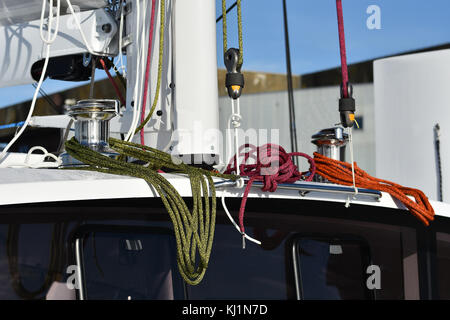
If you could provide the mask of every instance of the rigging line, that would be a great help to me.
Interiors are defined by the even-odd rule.
[[[56,104],[44,90],[42,87],[39,90],[39,91],[41,95],[49,104],[55,112],[55,113],[59,114],[61,112],[58,110],[58,106]],[[36,89],[37,89],[37,85],[36,83],[32,83],[32,86]]]
[[[22,122],[12,123],[8,124],[0,125],[0,130],[12,128],[15,128],[20,127],[24,125],[25,121],[20,121]]]
[[[241,0],[236,0],[237,9],[238,31],[239,54],[238,66],[243,64],[243,44],[242,21]],[[226,53],[228,48],[227,45],[227,17],[226,0],[222,0],[222,18],[223,40],[223,50],[224,54]]]
[[[237,1],[235,1],[226,11],[227,15],[235,6],[236,8],[237,2]],[[222,21],[222,19],[224,15],[222,14],[216,19],[216,23],[218,23],[221,19]]]
[[[50,58],[50,49],[52,44],[56,38],[59,30],[59,23],[60,15],[58,10],[56,13],[56,24],[53,35],[51,31],[52,27],[53,12],[52,14],[53,9],[49,10],[49,22],[47,35],[47,39],[43,38],[43,36],[41,33],[41,39],[44,43],[45,51],[45,56],[44,63],[37,87],[35,91],[27,117],[24,124],[5,147],[0,154],[0,161],[4,159],[8,151],[11,147],[20,137],[23,133],[27,127],[30,121],[35,108],[36,103],[39,91],[45,78],[48,65]],[[41,27],[44,23],[45,7],[45,1],[43,1],[40,23]],[[53,0],[50,0],[49,7],[53,8]],[[57,8],[61,7],[60,6],[60,0],[57,0]]]
[[[348,98],[348,80],[349,82],[348,72],[346,52],[345,39],[344,24],[343,15],[342,0],[336,0],[337,15],[338,25],[339,38],[340,52],[341,62],[342,84],[342,94],[344,98]]]
[[[141,115],[141,124],[145,119],[145,113],[147,101],[148,91],[149,80],[151,61],[153,41],[153,33],[155,22],[155,14],[156,0],[152,0],[151,16],[148,45],[147,54],[146,67],[145,72],[144,89],[142,106]],[[140,130],[140,140],[142,145],[145,145],[144,130]]]
[[[126,89],[127,85],[126,87],[126,81],[124,77],[120,72],[117,67],[114,63],[115,62],[111,62],[112,67],[117,77],[121,83],[124,89]]]
[[[354,155],[353,142],[352,131],[352,127],[348,127],[350,128],[347,128],[348,132],[349,142],[350,149],[351,167],[352,183],[354,190],[353,200],[354,198],[355,200],[358,193],[358,189],[356,186],[355,170]],[[348,207],[350,206],[350,195],[348,198],[345,206]]]
[[[283,10],[284,24],[285,46],[286,62],[287,74],[288,96],[289,113],[289,117],[291,148],[291,152],[297,152],[298,148],[295,109],[293,90],[292,73],[291,60],[290,49],[289,36],[288,25],[286,4],[286,0],[283,0]],[[298,166],[298,159],[294,158],[294,164]]]
[[[140,43],[140,39],[145,33],[145,10],[142,18],[143,22],[141,22],[140,3],[142,1],[136,1],[136,10],[132,10],[135,12],[135,19],[134,23],[136,29],[133,35],[134,40],[132,41],[135,43],[133,51],[136,50],[134,54],[135,58],[135,65],[131,71],[138,73],[132,77],[134,82],[133,86],[132,100],[130,104],[132,109],[132,122],[128,131],[125,137],[125,140],[128,141],[132,139],[136,128],[140,112],[139,90],[140,84],[139,70],[141,69],[141,63],[143,60],[143,56],[141,52],[144,49],[142,41],[142,49],[139,43]],[[140,24],[142,24],[142,30],[140,30]]]
[[[121,69],[123,74],[125,75],[125,67],[123,64],[123,33],[124,27],[123,29],[124,21],[124,4],[123,6],[124,0],[121,0],[119,5],[120,13],[119,32],[119,62],[120,64],[119,68]],[[127,86],[125,85],[124,85],[125,87]]]
[[[153,103],[148,115],[145,119],[136,129],[134,133],[135,134],[141,130],[148,122],[152,116],[157,104],[159,98],[161,85],[162,73],[163,56],[164,50],[164,44],[165,38],[164,40],[165,24],[165,0],[161,0],[160,15],[160,27],[159,50],[159,56],[158,69],[157,84],[154,98]]]
[[[125,100],[116,83],[110,73],[103,59],[99,59],[99,60],[111,83],[122,105],[124,105],[126,104],[126,100]]]

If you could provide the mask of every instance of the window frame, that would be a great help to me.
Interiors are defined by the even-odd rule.
[[[360,272],[365,275],[365,271],[372,263],[372,258],[369,244],[366,239],[360,236],[348,234],[338,234],[332,235],[316,233],[298,233],[293,235],[288,240],[291,245],[291,251],[292,265],[294,269],[294,274],[296,294],[297,300],[304,300],[304,294],[302,284],[302,277],[298,252],[299,246],[301,240],[313,240],[329,242],[330,244],[335,241],[350,243],[357,243],[361,246],[363,254],[361,257],[362,259],[363,270]],[[365,294],[366,300],[376,300],[376,292],[365,287]]]
[[[128,233],[160,235],[165,235],[171,237],[175,243],[175,237],[172,229],[163,227],[144,226],[124,225],[89,224],[85,224],[76,228],[70,238],[70,243],[73,252],[71,256],[75,258],[75,263],[77,266],[77,280],[80,286],[79,290],[76,291],[77,300],[89,300],[86,288],[86,279],[84,259],[83,242],[89,234],[102,232],[105,233]],[[181,300],[187,300],[187,290],[185,281],[180,276],[183,288],[182,296]],[[178,272],[177,268],[176,272]]]

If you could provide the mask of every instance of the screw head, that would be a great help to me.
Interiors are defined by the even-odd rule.
[[[106,33],[110,33],[112,29],[112,25],[109,23],[105,24],[103,24],[102,27],[102,31]]]

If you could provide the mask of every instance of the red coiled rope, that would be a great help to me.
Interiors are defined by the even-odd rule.
[[[141,124],[145,119],[145,112],[147,100],[148,93],[149,71],[150,71],[151,59],[153,39],[153,32],[154,26],[155,12],[156,0],[152,0],[151,14],[151,18],[149,36],[146,65],[145,76],[144,86],[143,101],[141,115]],[[140,135],[141,145],[145,145],[144,134],[144,127],[140,131]]]
[[[348,73],[346,52],[344,26],[342,0],[336,0],[337,15],[338,23],[339,40],[340,50],[341,63],[342,83],[342,93],[344,98],[348,98],[348,79],[349,81]]]
[[[266,144],[259,147],[249,144],[245,144],[240,147],[238,156],[244,156],[244,161],[239,166],[240,175],[249,177],[250,179],[247,184],[244,193],[241,203],[239,214],[239,223],[241,234],[245,233],[244,223],[243,221],[245,208],[249,192],[254,181],[260,181],[264,183],[262,190],[272,192],[276,191],[278,183],[292,183],[301,179],[308,181],[312,181],[316,170],[314,159],[306,154],[298,152],[287,153],[281,146],[273,144]],[[299,172],[297,167],[292,161],[292,156],[300,156],[306,158],[311,166],[308,172]],[[225,173],[229,174],[233,172],[237,172],[236,163],[236,156],[233,157],[226,169]],[[250,158],[256,163],[250,164],[246,163]]]

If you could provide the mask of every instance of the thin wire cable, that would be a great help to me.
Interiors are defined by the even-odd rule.
[[[43,89],[42,86],[39,91],[40,91],[41,96],[45,99],[55,112],[55,113],[59,114],[61,112],[58,110],[58,106],[56,104],[50,97]],[[37,86],[37,83],[32,83],[32,85],[36,90]]]
[[[227,15],[237,4],[237,1],[235,1],[226,11]],[[221,19],[222,21],[223,15],[223,14],[221,15],[216,19],[216,23],[218,23]]]

